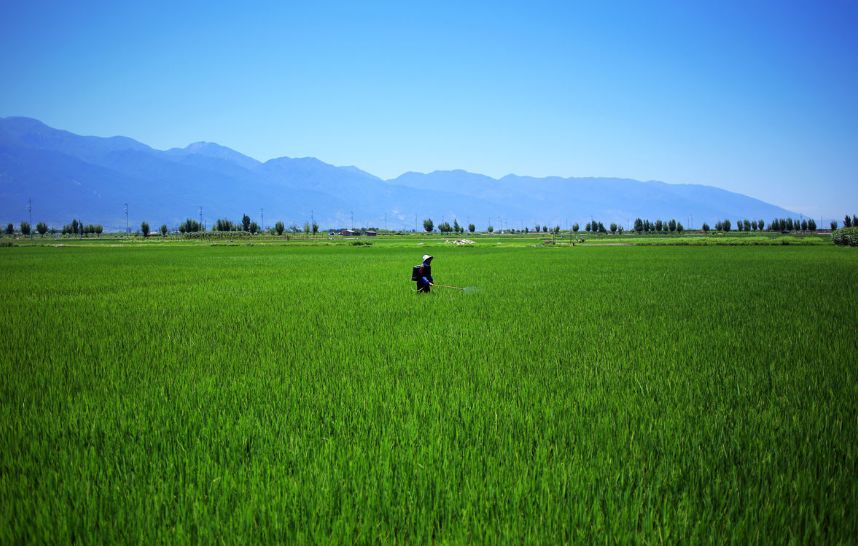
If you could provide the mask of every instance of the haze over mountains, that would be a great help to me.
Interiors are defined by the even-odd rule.
[[[109,230],[125,228],[124,203],[129,203],[129,224],[136,228],[143,219],[151,224],[175,226],[187,217],[198,218],[200,206],[207,225],[219,218],[239,219],[244,212],[258,221],[263,208],[266,226],[277,220],[301,225],[313,215],[321,227],[373,226],[412,230],[424,218],[475,223],[482,230],[490,220],[497,227],[521,227],[538,223],[565,227],[574,222],[583,224],[591,218],[626,226],[635,218],[675,218],[691,227],[721,219],[794,217],[798,214],[747,196],[707,186],[611,178],[539,178],[511,175],[499,179],[459,170],[424,173],[409,172],[387,181],[354,167],[337,167],[313,158],[282,157],[262,162],[215,143],[200,142],[162,152],[124,136],[105,138],[79,135],[51,128],[34,118],[0,118],[0,221],[16,223],[27,218],[27,201],[33,199],[33,221],[44,221],[56,228],[76,217],[87,223],[101,223]]]

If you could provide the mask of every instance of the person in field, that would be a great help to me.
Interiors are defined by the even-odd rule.
[[[412,278],[417,284],[417,293],[429,293],[433,282],[433,278],[431,272],[431,262],[433,258],[431,255],[424,255],[421,265],[413,267]]]

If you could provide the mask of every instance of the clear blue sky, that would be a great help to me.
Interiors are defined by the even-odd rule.
[[[858,1],[494,2],[237,2],[230,7],[211,2],[57,2],[0,0],[0,116],[25,115],[80,134],[130,136],[160,149],[202,140],[215,141],[262,160],[280,156],[314,156],[336,165],[354,165],[388,179],[406,171],[462,168],[495,176],[507,174],[625,177],[712,185],[740,192],[819,218],[858,211]]]

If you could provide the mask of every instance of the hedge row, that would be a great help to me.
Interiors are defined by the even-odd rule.
[[[255,237],[255,235],[248,232],[240,231],[225,231],[221,232],[217,231],[208,231],[204,232],[191,232],[178,235],[183,238],[190,239],[221,240],[226,239],[230,240],[233,239],[243,239]]]
[[[858,246],[858,227],[849,227],[836,230],[832,232],[832,239],[835,245]]]

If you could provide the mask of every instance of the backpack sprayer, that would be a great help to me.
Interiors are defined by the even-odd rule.
[[[434,283],[430,283],[431,287],[443,288],[457,290],[461,291],[465,293],[469,293],[476,292],[477,288],[475,287],[460,287],[449,285],[438,284]],[[414,266],[413,265],[411,280],[415,282],[419,281],[423,275],[423,264],[419,264]]]

